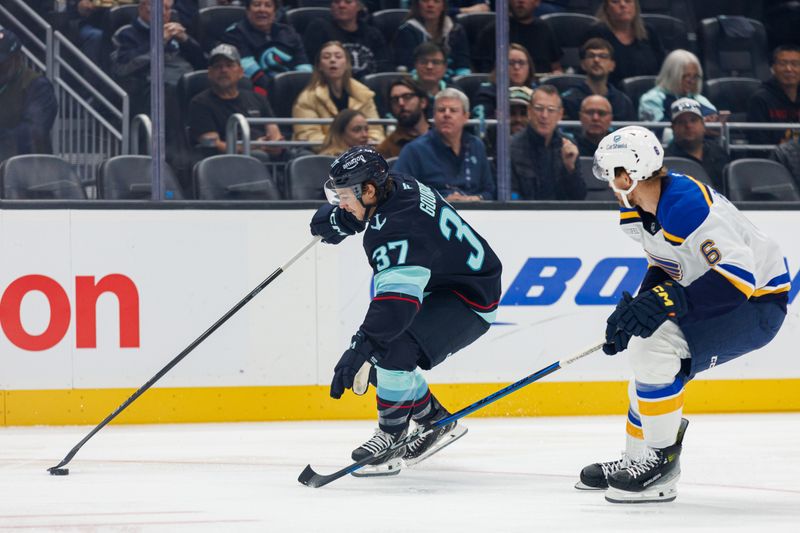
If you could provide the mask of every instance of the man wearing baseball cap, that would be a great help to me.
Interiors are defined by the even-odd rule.
[[[729,157],[717,142],[705,138],[705,128],[701,106],[698,102],[690,98],[680,98],[671,104],[671,120],[674,137],[671,143],[665,151],[665,155],[684,158],[694,160],[702,166],[710,178],[715,189],[722,191],[723,183],[723,168],[729,161]]]
[[[33,153],[52,153],[50,134],[58,109],[53,86],[46,77],[28,67],[23,60],[21,43],[16,34],[7,29],[0,29],[0,102],[0,162],[15,155]]]
[[[220,44],[210,51],[208,74],[209,88],[196,95],[190,102],[188,119],[191,140],[193,144],[209,148],[207,156],[227,152],[226,127],[228,118],[233,114],[239,113],[249,118],[266,118],[275,116],[265,96],[240,86],[240,81],[244,76],[240,55],[237,48],[230,44]],[[265,129],[258,126],[251,127],[252,140],[282,140],[283,138],[276,124],[268,124]],[[250,154],[263,160],[270,160],[269,154],[275,156],[281,153],[283,148],[272,148],[253,149]]]

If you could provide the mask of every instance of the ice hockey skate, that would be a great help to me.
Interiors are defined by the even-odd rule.
[[[677,496],[677,483],[680,477],[680,458],[683,437],[689,421],[682,418],[675,444],[661,449],[646,448],[644,455],[627,468],[619,470],[608,476],[608,483],[609,487],[605,495],[606,500],[613,503],[636,503],[669,502],[675,500]]]
[[[582,469],[579,480],[575,486],[576,489],[589,491],[598,490],[604,490],[608,488],[608,476],[622,469],[627,468],[633,464],[633,460],[624,452],[622,452],[622,458],[617,460],[591,464]]]
[[[404,465],[403,457],[407,449],[406,445],[402,445],[351,474],[356,477],[388,476],[399,474],[401,469]],[[373,454],[377,454],[393,446],[405,437],[406,429],[398,434],[388,433],[376,428],[374,436],[352,452],[351,456],[354,461],[358,462]]]
[[[460,426],[456,420],[442,426],[421,434],[421,436],[409,443],[404,458],[405,466],[412,467],[416,465],[445,448],[466,434],[468,430],[462,423]],[[430,424],[443,419],[451,414],[441,407],[441,413],[427,424]]]

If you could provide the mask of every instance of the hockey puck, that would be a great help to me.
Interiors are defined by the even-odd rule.
[[[60,476],[64,476],[69,475],[69,469],[67,468],[50,468],[49,471],[51,475]]]

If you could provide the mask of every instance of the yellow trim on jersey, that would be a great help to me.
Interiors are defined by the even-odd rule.
[[[758,289],[753,292],[753,297],[757,297],[769,294],[776,294],[784,292],[788,292],[791,288],[791,285],[781,287],[777,288],[764,288]]]
[[[643,429],[634,425],[628,420],[626,426],[626,433],[630,436],[637,439],[643,440]]]
[[[628,212],[620,212],[620,218],[623,219],[639,219],[640,217],[637,211],[630,211]]]
[[[673,397],[664,400],[654,401],[647,401],[640,398],[638,402],[640,414],[646,416],[656,416],[671,413],[679,409],[683,406],[684,400],[683,390],[681,393]]]
[[[685,239],[675,235],[673,235],[668,232],[664,229],[662,228],[663,233],[665,238],[669,241],[679,244],[682,244],[685,240]]]
[[[706,186],[694,178],[690,176],[686,175],[686,177],[696,184],[700,188],[706,202],[710,208],[713,203],[708,193],[708,190]]]
[[[749,299],[750,297],[754,295],[755,290],[752,286],[731,274],[723,269],[714,267],[716,268],[713,269],[724,277],[741,292]]]

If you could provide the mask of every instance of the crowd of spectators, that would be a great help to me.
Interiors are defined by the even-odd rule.
[[[162,0],[167,138],[186,139],[187,148],[202,156],[227,152],[226,123],[231,114],[268,119],[275,116],[268,97],[278,75],[288,72],[307,73],[293,102],[285,102],[295,119],[330,119],[323,124],[293,124],[291,131],[272,124],[251,127],[252,154],[269,165],[303,153],[337,155],[353,145],[373,143],[386,158],[398,158],[393,169],[410,173],[454,201],[488,200],[497,197],[493,165],[496,128],[470,129],[466,120],[496,118],[495,22],[470,35],[458,15],[489,12],[494,4],[481,0],[409,0],[407,16],[391,35],[376,26],[371,15],[383,5],[371,0],[330,0],[329,16],[319,16],[299,29],[290,24],[281,0],[218,0],[217,5],[242,5],[244,14],[223,31],[211,46],[201,46],[196,33],[199,8],[212,3],[195,0]],[[586,193],[578,156],[591,157],[600,139],[612,130],[612,121],[671,122],[661,135],[668,155],[696,160],[719,188],[729,155],[719,144],[719,130],[704,124],[725,121],[726,111],[704,94],[703,62],[688,49],[666,50],[660,33],[645,20],[638,0],[602,0],[595,15],[596,22],[583,31],[578,74],[565,88],[547,79],[564,73],[564,53],[558,36],[544,13],[564,11],[561,1],[508,0],[510,45],[508,56],[511,178],[513,198],[529,200],[581,200]],[[74,23],[73,38],[91,61],[105,65],[130,96],[132,113],[148,113],[150,98],[150,0],[67,0],[68,12]],[[21,63],[12,46],[19,40],[8,31],[0,42],[0,87],[20,105],[0,106],[0,160],[19,153],[49,151],[49,133],[57,108],[51,84]],[[750,97],[746,115],[749,122],[800,123],[800,47],[790,43],[777,46],[769,59],[772,76]],[[798,126],[779,131],[748,132],[751,144],[779,145],[772,157],[794,172],[799,184]],[[179,115],[178,84],[184,74],[207,69],[208,88],[191,97],[186,118]],[[122,28],[107,28],[110,8],[138,3],[137,16]],[[640,97],[627,95],[621,81],[636,76],[654,76],[655,84]],[[459,77],[476,72],[488,73],[473,91],[460,84]],[[370,74],[394,72],[397,79],[382,85],[370,85]],[[305,141],[302,151],[257,141]],[[387,128],[367,121],[387,117],[397,120]],[[563,129],[561,120],[580,120],[580,128]]]

